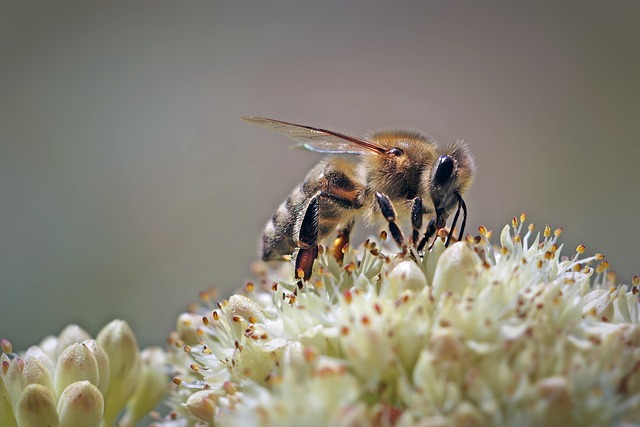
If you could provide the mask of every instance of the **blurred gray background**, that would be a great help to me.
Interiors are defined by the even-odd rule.
[[[276,207],[320,156],[287,148],[291,141],[240,121],[242,115],[261,115],[360,135],[367,129],[386,126],[420,128],[445,143],[465,138],[477,158],[479,176],[467,199],[471,233],[482,223],[495,231],[523,210],[537,226],[563,227],[567,255],[583,242],[589,253],[604,252],[623,283],[640,271],[638,164],[640,157],[640,3],[636,1],[602,2],[499,2],[451,1],[270,2],[170,1],[155,0],[146,2],[28,1],[4,2],[0,19],[0,334],[22,349],[74,321],[94,333],[114,316],[128,320],[144,345],[164,342],[179,312],[198,297],[198,291],[216,285],[225,296],[251,278],[249,264],[255,259],[257,236]]]

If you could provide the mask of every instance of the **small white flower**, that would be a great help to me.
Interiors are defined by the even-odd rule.
[[[638,278],[630,285],[613,286],[603,256],[582,257],[585,247],[579,247],[574,255],[562,258],[557,240],[561,230],[547,228],[535,235],[533,225],[522,231],[524,217],[501,230],[499,247],[490,245],[491,232],[481,227],[478,237],[445,248],[440,240],[421,258],[412,249],[395,254],[386,246],[367,241],[362,249],[346,251],[343,266],[322,250],[311,279],[301,287],[292,280],[291,266],[262,274],[258,286],[251,284],[212,311],[204,309],[180,317],[170,360],[176,372],[171,400],[176,412],[166,425],[195,425],[203,421],[216,426],[376,425],[421,426],[622,425],[640,419],[640,329],[638,307]]]

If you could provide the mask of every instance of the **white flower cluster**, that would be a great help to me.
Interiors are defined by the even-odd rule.
[[[259,282],[213,307],[181,315],[173,342],[175,351],[169,356],[176,372],[172,400],[175,410],[162,425],[275,426],[630,426],[640,422],[640,331],[637,276],[631,285],[612,286],[607,263],[600,254],[583,258],[583,245],[570,257],[561,257],[557,239],[561,230],[533,233],[533,225],[522,231],[523,216],[502,230],[499,247],[490,245],[491,233],[481,226],[479,236],[444,247],[440,239],[423,258],[409,248],[396,255],[368,240],[360,251],[347,249],[342,267],[326,253],[321,254],[310,280],[303,285],[290,280],[293,271],[265,271]]]
[[[165,365],[165,352],[158,348],[149,348],[140,352],[135,336],[126,322],[119,320],[114,320],[103,328],[94,341],[88,333],[76,325],[67,326],[58,337],[50,336],[44,339],[40,345],[31,347],[23,354],[14,353],[10,342],[3,338],[0,375],[0,427],[110,427],[117,424],[122,427],[132,426],[153,409],[166,394],[168,382]],[[118,419],[126,404],[124,414]]]

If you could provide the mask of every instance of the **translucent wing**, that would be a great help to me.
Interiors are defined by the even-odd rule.
[[[299,147],[322,153],[337,154],[343,153],[348,154],[362,154],[371,153],[382,154],[386,152],[386,149],[374,143],[323,129],[294,124],[267,118],[255,117],[243,117],[244,120],[250,123],[258,125],[287,136],[297,142]]]

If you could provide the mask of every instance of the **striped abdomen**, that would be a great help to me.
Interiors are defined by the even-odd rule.
[[[330,158],[320,163],[310,170],[303,183],[296,186],[283,203],[278,208],[265,227],[260,244],[259,255],[264,261],[281,260],[283,256],[292,254],[296,247],[296,225],[301,219],[310,199],[321,190],[322,194],[319,198],[319,220],[318,241],[322,240],[340,225],[350,223],[357,208],[361,207],[360,195],[364,192],[364,187],[354,181],[352,164],[340,158]],[[335,194],[341,197],[353,194],[359,201],[339,200],[325,194]]]

